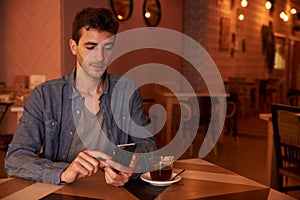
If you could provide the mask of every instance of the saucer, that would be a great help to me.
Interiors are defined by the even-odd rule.
[[[142,180],[151,184],[151,185],[158,186],[167,186],[174,183],[179,182],[182,178],[181,176],[177,176],[174,180],[164,181],[154,181],[152,180],[149,172],[142,174],[141,177]],[[172,173],[172,177],[173,177],[178,174],[175,173]]]

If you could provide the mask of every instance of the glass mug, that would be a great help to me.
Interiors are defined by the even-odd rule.
[[[154,158],[151,160],[150,175],[152,180],[155,181],[167,181],[171,179],[172,175],[173,164],[174,160],[174,156],[161,156]]]

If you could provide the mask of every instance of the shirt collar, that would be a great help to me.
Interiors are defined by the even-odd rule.
[[[103,75],[104,77],[104,87],[103,94],[108,94],[109,92],[110,84],[110,80],[109,75],[106,70]]]
[[[69,84],[70,88],[69,95],[69,99],[73,99],[81,95],[79,93],[75,86],[76,76],[76,67],[75,67],[70,75]],[[104,77],[104,87],[103,94],[107,94],[109,93],[110,83],[109,79],[109,75],[106,70],[103,75]]]

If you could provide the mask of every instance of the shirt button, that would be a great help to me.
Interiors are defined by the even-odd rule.
[[[124,120],[127,118],[125,117],[121,118]]]
[[[65,159],[66,157],[66,155],[63,155],[62,158]]]
[[[73,135],[73,132],[72,131],[68,134]]]
[[[51,125],[54,126],[55,124],[55,122],[52,122]]]
[[[76,113],[79,114],[80,114],[80,111],[78,109]]]

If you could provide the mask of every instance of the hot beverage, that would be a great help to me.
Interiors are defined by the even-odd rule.
[[[163,168],[152,171],[150,171],[150,175],[152,180],[157,181],[165,181],[170,180],[170,179],[172,175],[172,167],[168,166],[167,166],[163,167]]]

